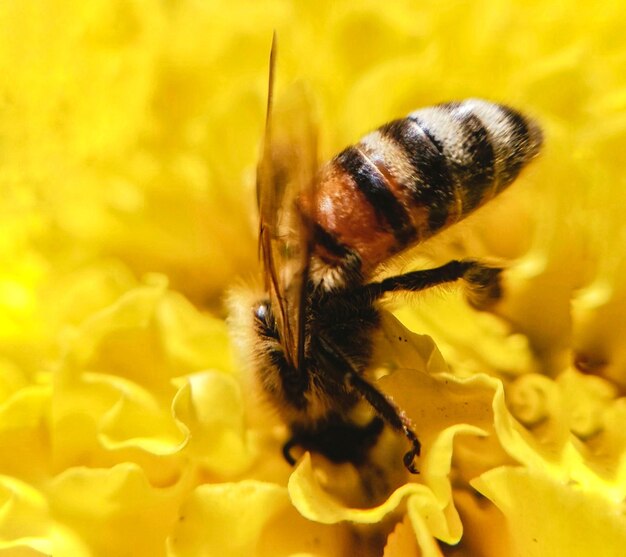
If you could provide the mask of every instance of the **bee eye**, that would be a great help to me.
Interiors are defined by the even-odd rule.
[[[268,327],[271,320],[271,314],[268,302],[264,302],[257,306],[254,312],[256,318],[264,327]]]
[[[257,329],[262,336],[267,338],[278,339],[279,337],[278,332],[276,329],[276,323],[274,319],[269,301],[264,301],[257,306],[254,310],[254,314],[257,325]]]

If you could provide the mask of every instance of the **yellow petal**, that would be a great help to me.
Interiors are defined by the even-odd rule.
[[[230,342],[227,329],[223,319],[219,319],[201,311],[181,295],[170,291],[167,296],[162,299],[155,310],[159,329],[161,333],[169,365],[181,374],[211,368],[227,371],[233,371],[232,356],[230,350]]]
[[[189,488],[189,477],[183,478],[176,484],[167,488],[158,488],[151,486],[143,472],[137,465],[127,463],[104,469],[70,468],[55,478],[52,484],[50,504],[54,518],[80,540],[71,544],[82,543],[95,554],[110,555],[120,555],[132,548],[133,553],[140,555],[165,555],[165,543],[176,523],[178,507]]]
[[[437,512],[433,512],[433,508],[420,502],[413,497],[407,504],[407,513],[414,531],[420,551],[424,557],[441,557],[442,553],[439,545],[433,535],[433,530],[437,530],[441,531],[445,529],[441,514]],[[456,540],[451,542],[456,544]]]
[[[92,557],[93,554],[88,545],[86,540],[84,540],[73,530],[57,522],[53,526],[52,539],[54,550],[54,554],[63,557],[67,556],[78,557]]]
[[[418,547],[415,535],[407,516],[403,521],[398,523],[388,538],[384,551],[383,557],[419,557],[421,554]]]
[[[155,318],[155,309],[166,294],[166,281],[164,277],[154,277],[153,284],[137,288],[122,295],[114,304],[95,314],[79,328],[70,348],[67,358],[74,366],[88,367],[90,371],[100,371],[104,373],[119,375],[159,390],[164,380],[163,373],[167,368],[163,359],[163,353]]]
[[[0,550],[10,550],[5,554],[26,555],[52,555],[52,546],[50,536],[51,524],[47,502],[45,496],[31,486],[8,476],[0,476]],[[28,549],[34,550],[29,554]]]
[[[495,503],[505,516],[516,554],[543,557],[564,555],[585,557],[596,554],[609,557],[623,555],[626,539],[626,523],[622,506],[611,502],[598,494],[549,477],[537,470],[507,467],[503,467],[489,471],[473,482],[474,487]]]
[[[623,482],[624,472],[623,459],[624,449],[622,444],[613,447],[613,466],[606,467],[609,461],[601,453],[597,458],[577,439],[569,431],[568,407],[560,406],[556,415],[556,428],[546,430],[545,436],[537,435],[523,427],[510,413],[504,400],[504,390],[499,388],[494,398],[494,424],[498,439],[506,452],[532,471],[538,471],[555,480],[563,482],[571,482],[615,502],[623,500],[626,487]],[[619,436],[613,435],[608,439],[619,440]],[[610,407],[617,409],[620,405],[616,404]]]
[[[286,489],[276,485],[248,480],[237,483],[202,485],[195,489],[179,510],[176,525],[168,541],[168,550],[171,555],[178,557],[190,555],[219,555],[225,557],[247,557],[255,554],[255,550],[263,529],[275,516],[289,505]]]
[[[176,421],[169,405],[138,385],[119,377],[93,373],[84,373],[80,376],[60,380],[54,395],[54,461],[57,470],[79,465],[106,466],[126,460],[140,463],[154,484],[167,485],[181,475],[179,453],[187,442],[189,434],[184,425]]]
[[[115,303],[121,295],[138,286],[138,282],[129,269],[117,261],[107,260],[98,260],[85,268],[81,268],[73,272],[58,276],[51,277],[45,287],[43,294],[47,302],[43,308],[46,320],[46,324],[50,327],[67,328],[66,334],[71,337],[71,329],[86,321],[91,316]]]
[[[162,408],[150,393],[128,382],[125,384],[116,403],[102,415],[99,422],[100,430],[99,437],[105,449],[114,450],[130,446],[135,446],[158,455],[165,455],[179,452],[185,445],[189,438],[189,431],[175,422],[168,408]],[[118,380],[114,382],[118,385],[123,382]]]
[[[381,316],[381,325],[382,337],[376,345],[376,352],[374,356],[374,364],[384,367],[385,373],[399,368],[408,368],[431,373],[443,372],[448,370],[447,365],[434,341],[427,335],[416,334],[411,331],[393,315],[384,311]]]
[[[37,482],[47,478],[51,468],[52,460],[50,432],[49,424],[52,392],[49,386],[30,385],[19,390],[15,393],[0,406],[0,444],[2,448],[2,457],[0,461],[0,472],[28,481]]]
[[[306,453],[289,479],[288,488],[290,497],[294,505],[305,518],[325,524],[334,524],[345,521],[355,522],[359,524],[378,524],[388,515],[399,508],[402,502],[406,502],[413,526],[419,534],[420,545],[426,555],[433,556],[436,543],[433,537],[433,531],[440,538],[455,542],[457,538],[449,532],[447,517],[442,507],[428,487],[414,483],[408,483],[395,490],[383,504],[367,509],[348,507],[328,493],[320,482],[317,472],[312,468],[310,455]]]
[[[239,474],[251,463],[244,436],[244,417],[240,387],[232,377],[216,371],[208,371],[188,376],[184,381],[173,401],[172,410],[177,420],[189,430],[190,440],[188,452],[192,454],[195,461],[215,473],[230,476]]]
[[[127,291],[111,304],[93,315],[78,328],[70,343],[66,360],[73,365],[68,370],[82,367],[107,374],[125,377],[158,393],[171,394],[170,378],[207,367],[214,367],[225,370],[232,369],[226,327],[223,321],[202,314],[181,296],[167,290],[166,278],[157,274],[146,277],[146,284]]]
[[[586,439],[599,433],[604,426],[604,413],[611,405],[617,394],[617,388],[602,378],[594,376],[587,376],[573,370],[566,370],[558,376],[557,381],[562,393],[565,410],[564,421],[568,424],[571,431],[580,438]]]
[[[360,543],[355,543],[355,533],[351,525],[347,523],[328,525],[312,522],[307,520],[299,514],[295,508],[289,506],[279,512],[275,513],[271,520],[266,523],[256,546],[256,556],[261,557],[341,557],[353,553],[369,557],[378,557],[376,550],[377,544],[370,543],[367,538]]]
[[[3,360],[0,360],[0,403],[4,402],[9,396],[17,391],[22,387],[27,386],[27,379],[18,365],[7,359]]]
[[[463,537],[460,543],[461,554],[470,556],[479,555],[487,557],[499,557],[514,554],[506,518],[498,508],[490,501],[470,488],[459,490],[455,490],[454,499],[463,523],[464,529]]]
[[[520,334],[511,334],[510,328],[502,321],[491,315],[483,313],[478,314],[467,304],[459,288],[457,292],[447,293],[445,297],[427,296],[420,303],[419,312],[409,305],[393,312],[405,325],[413,330],[428,334],[434,338],[446,361],[453,369],[455,374],[464,376],[479,372],[494,374],[519,375],[535,369],[527,338]]]
[[[401,369],[380,379],[379,383],[384,391],[392,396],[395,403],[407,413],[426,447],[433,442],[435,437],[447,428],[465,424],[489,430],[493,421],[492,400],[500,382],[484,375],[478,375],[463,380],[444,372],[432,375],[413,370]]]

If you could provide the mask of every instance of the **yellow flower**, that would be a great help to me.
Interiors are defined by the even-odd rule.
[[[626,142],[626,14],[620,2],[489,1],[296,2],[288,0],[151,2],[147,0],[24,0],[0,4],[0,550],[6,555],[147,556],[444,555],[452,544],[459,555],[621,555],[626,544],[626,397],[626,256],[626,182],[621,161]],[[405,441],[387,431],[372,453],[372,469],[334,464],[307,452],[292,469],[280,455],[287,429],[248,388],[239,346],[228,333],[224,300],[236,284],[253,281],[258,271],[256,251],[255,165],[263,131],[269,48],[273,29],[279,34],[276,94],[301,78],[315,97],[322,156],[328,157],[372,128],[423,105],[474,95],[508,103],[536,117],[546,132],[545,152],[515,186],[434,246],[400,262],[401,269],[435,265],[457,257],[481,258],[503,264],[505,296],[490,314],[472,311],[457,290],[394,301],[386,314],[376,360],[381,376],[378,384],[412,419],[423,443],[419,477],[410,477],[401,464]]]

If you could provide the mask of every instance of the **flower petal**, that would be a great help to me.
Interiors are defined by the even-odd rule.
[[[0,551],[9,549],[18,554],[28,554],[24,548],[29,548],[43,555],[52,555],[52,546],[50,538],[50,530],[51,524],[47,502],[45,496],[31,486],[8,476],[0,476]]]
[[[214,370],[187,376],[175,397],[172,406],[172,411],[177,420],[189,430],[190,442],[188,449],[194,461],[215,473],[231,476],[241,473],[251,462],[244,436],[244,420],[242,400],[239,384],[230,376]]]
[[[120,555],[128,552],[130,547],[136,555],[165,555],[165,541],[176,523],[178,508],[190,486],[190,476],[184,476],[178,483],[166,488],[153,487],[147,480],[145,473],[136,464],[125,463],[106,469],[70,468],[55,478],[52,484],[50,504],[54,518],[58,521],[95,554],[110,555]]]
[[[514,545],[516,554],[528,556],[564,555],[585,557],[599,553],[604,557],[621,556],[626,546],[626,522],[621,505],[608,504],[606,499],[593,491],[579,489],[572,485],[550,477],[538,470],[508,467],[502,467],[487,472],[473,482],[474,487],[495,503],[505,516]]]
[[[114,405],[101,416],[99,423],[100,429],[99,438],[104,448],[110,450],[114,450],[130,446],[134,446],[157,455],[164,455],[177,453],[185,446],[189,438],[188,430],[176,423],[166,408],[161,407],[150,392],[144,390],[137,386],[125,381],[126,385],[120,392],[120,396]],[[114,382],[119,385],[122,381],[118,380]]]
[[[384,550],[383,557],[417,557],[421,555],[417,544],[416,537],[407,515],[403,521],[398,523],[391,534],[388,536],[387,543]],[[436,557],[442,557],[441,553]]]
[[[0,445],[2,449],[2,457],[0,461],[0,471],[4,474],[11,475],[26,481],[35,483],[48,478],[52,459],[49,421],[52,391],[50,386],[29,385],[17,391],[0,405]]]
[[[255,550],[263,529],[275,516],[288,506],[289,502],[285,488],[272,484],[248,480],[236,483],[201,485],[195,489],[179,510],[176,526],[168,540],[168,553],[175,557],[181,557],[191,555],[219,555],[225,557],[247,557],[255,554]]]

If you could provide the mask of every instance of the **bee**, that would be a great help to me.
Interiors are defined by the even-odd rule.
[[[304,112],[282,117],[284,131],[276,131],[272,104],[276,46],[274,41],[270,57],[270,77],[264,147],[257,174],[257,196],[260,215],[259,250],[264,272],[266,296],[246,307],[253,325],[252,351],[256,376],[264,394],[290,429],[291,436],[282,449],[285,459],[293,465],[295,447],[320,453],[335,462],[362,463],[386,424],[406,437],[410,446],[402,460],[409,471],[417,474],[416,460],[422,447],[408,417],[374,383],[368,372],[375,337],[381,323],[381,299],[386,293],[413,292],[463,279],[475,304],[497,300],[500,295],[499,270],[473,260],[454,260],[436,268],[410,272],[376,281],[373,277],[384,262],[458,222],[507,188],[542,148],[542,132],[536,123],[510,107],[483,100],[472,99],[424,108],[379,127],[317,169],[315,128]],[[359,401],[372,407],[374,417],[366,424],[357,423],[352,417]]]

